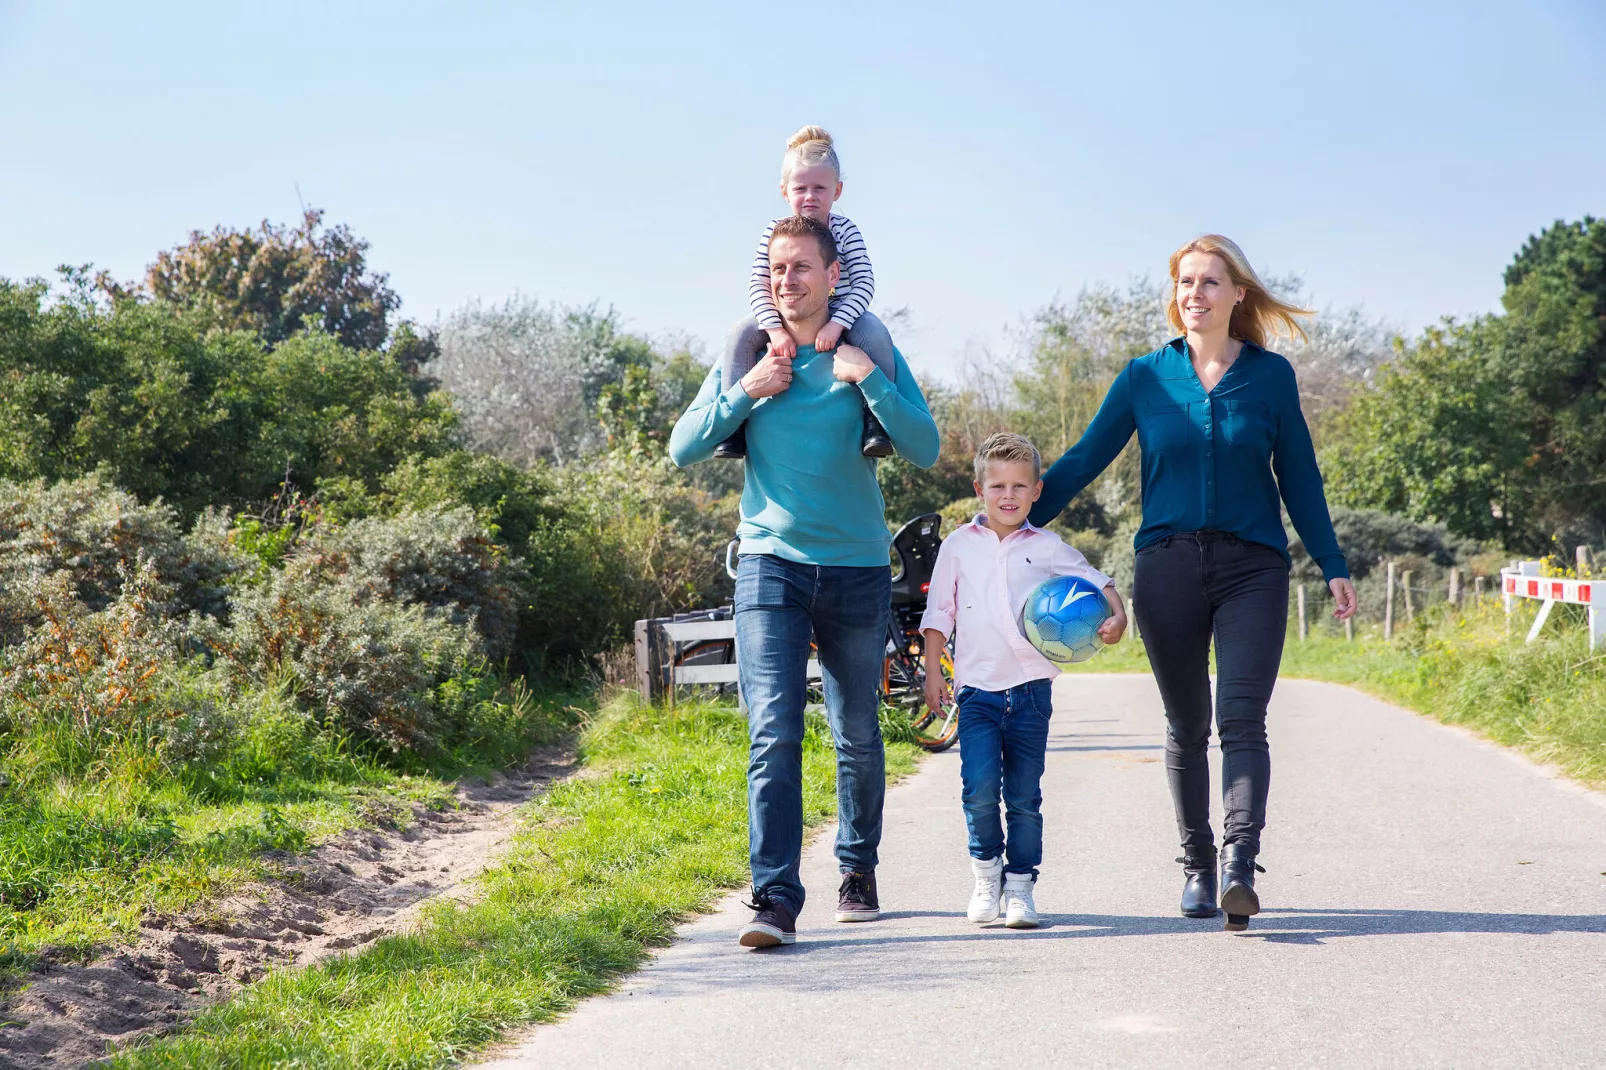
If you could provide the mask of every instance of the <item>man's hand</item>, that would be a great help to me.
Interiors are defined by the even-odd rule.
[[[940,670],[935,673],[927,672],[924,687],[924,698],[928,708],[938,715],[942,715],[952,700],[950,685],[942,676]]]
[[[796,357],[796,343],[788,332],[782,328],[766,330],[770,342],[769,353],[790,358]]]
[[[1358,604],[1356,592],[1352,582],[1346,578],[1335,578],[1328,584],[1337,604],[1333,615],[1336,619],[1343,620],[1350,618],[1355,614]]]
[[[815,346],[817,351],[825,352],[833,349],[846,329],[839,323],[831,319],[819,332],[816,337]]]
[[[776,395],[788,389],[792,379],[792,357],[779,354],[772,350],[740,380],[741,387],[751,398],[758,399]]]
[[[842,345],[835,350],[833,370],[836,380],[857,384],[875,370],[875,366],[864,351],[852,345]]]

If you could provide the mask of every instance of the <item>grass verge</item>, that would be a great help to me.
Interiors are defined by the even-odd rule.
[[[1524,642],[1534,609],[1521,605],[1509,623],[1498,601],[1457,612],[1438,604],[1400,627],[1390,643],[1370,631],[1353,642],[1320,635],[1303,642],[1291,635],[1285,647],[1281,675],[1346,684],[1445,722],[1466,726],[1499,743],[1517,748],[1537,760],[1551,763],[1581,782],[1606,789],[1606,651],[1590,655],[1578,607],[1557,606],[1540,642]],[[1149,663],[1141,643],[1123,642],[1076,669],[1087,672],[1149,672]]]
[[[386,1070],[445,1067],[518,1025],[548,1019],[640,964],[649,948],[669,943],[678,920],[708,907],[746,877],[746,722],[732,707],[688,704],[669,711],[622,699],[610,704],[583,733],[580,747],[585,774],[557,787],[533,807],[506,856],[482,879],[482,897],[472,904],[437,903],[418,933],[384,939],[362,952],[298,971],[274,973],[235,999],[206,1013],[187,1030],[120,1054],[110,1065],[121,1068],[356,1068]],[[816,825],[834,812],[834,755],[823,719],[811,716],[804,745],[805,822]],[[888,744],[889,778],[913,771],[916,751],[905,743]]]

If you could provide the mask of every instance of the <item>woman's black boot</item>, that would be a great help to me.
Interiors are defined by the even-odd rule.
[[[1195,918],[1208,918],[1218,915],[1217,896],[1217,851],[1213,845],[1184,846],[1185,855],[1177,860],[1184,864],[1186,879],[1181,899],[1180,909],[1183,916]]]
[[[1254,888],[1256,870],[1265,871],[1255,863],[1255,850],[1243,842],[1230,842],[1222,848],[1222,884],[1221,907],[1227,916],[1224,928],[1230,931],[1247,930],[1249,917],[1260,912],[1260,903]]]

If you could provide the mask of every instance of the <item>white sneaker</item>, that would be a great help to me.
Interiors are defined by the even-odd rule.
[[[1004,860],[1000,856],[987,861],[971,859],[975,882],[967,913],[968,918],[974,923],[987,923],[996,920],[1000,913],[1000,894]]]
[[[1019,874],[1012,873],[1004,875],[1003,890],[1004,909],[1007,928],[1035,928],[1040,925],[1033,898],[1034,879],[1031,874]]]

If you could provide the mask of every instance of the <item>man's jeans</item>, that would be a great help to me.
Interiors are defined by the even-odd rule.
[[[806,897],[798,874],[803,832],[802,748],[810,640],[817,642],[826,712],[836,742],[839,829],[835,850],[842,871],[870,872],[877,864],[885,789],[884,749],[879,723],[880,686],[888,632],[890,567],[828,567],[798,564],[768,555],[741,556],[734,603],[740,683],[750,726],[749,801],[750,860],[755,893],[780,900],[797,913]]]
[[[1172,535],[1137,551],[1133,595],[1141,631],[1167,715],[1166,765],[1183,848],[1212,845],[1208,751],[1212,715],[1208,657],[1213,637],[1217,671],[1215,713],[1223,755],[1224,843],[1241,842],[1257,853],[1266,818],[1270,766],[1266,727],[1267,707],[1277,678],[1287,625],[1289,565],[1276,550],[1219,532],[1202,531]]]
[[[1005,873],[1030,873],[1035,879],[1042,856],[1041,778],[1044,770],[1047,738],[1052,708],[1051,681],[1043,678],[996,693],[963,686],[955,697],[959,707],[958,737],[961,750],[962,799],[969,836],[969,852],[974,859],[986,861],[1006,853]],[[999,807],[1002,799],[1007,821],[1007,849],[1004,823],[1000,822]]]

